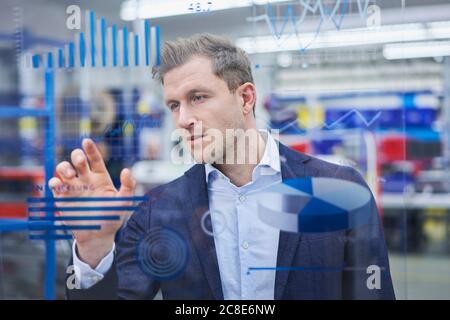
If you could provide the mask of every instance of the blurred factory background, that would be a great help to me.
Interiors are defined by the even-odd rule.
[[[137,34],[141,24],[139,19],[149,19],[151,25],[159,27],[161,45],[167,40],[202,32],[227,35],[250,54],[258,96],[256,112],[259,127],[273,129],[279,136],[280,141],[295,149],[334,162],[354,167],[363,174],[377,199],[388,246],[395,291],[398,299],[450,299],[450,2],[446,0],[381,0],[245,1],[111,0],[91,1],[69,0],[1,0],[0,16],[0,299],[38,299],[52,296],[45,288],[48,263],[56,263],[56,298],[63,298],[66,265],[71,249],[70,240],[55,241],[57,260],[52,262],[45,240],[29,240],[29,233],[20,221],[28,217],[27,198],[45,194],[45,164],[66,159],[73,148],[78,147],[83,136],[91,136],[100,146],[112,175],[117,181],[119,169],[129,166],[138,181],[139,193],[181,175],[188,167],[171,162],[170,153],[176,143],[170,139],[174,124],[162,101],[162,88],[151,76],[151,66],[125,67],[121,66],[58,68],[58,48],[63,48],[86,29],[85,10],[92,10],[98,18],[103,17],[108,25],[124,26]],[[54,92],[46,92],[46,73],[49,50],[54,53]],[[69,6],[81,7],[82,24],[79,29],[68,28]],[[55,143],[54,158],[46,148],[45,141],[51,137]],[[55,106],[51,115],[45,113],[49,93]],[[53,116],[54,130],[47,125]]]

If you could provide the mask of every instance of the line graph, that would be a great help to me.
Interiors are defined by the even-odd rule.
[[[294,35],[298,42],[300,52],[305,51],[317,38],[326,22],[332,22],[336,30],[340,31],[345,17],[349,13],[351,0],[335,0],[334,4],[328,5],[322,0],[299,0],[295,2],[289,3],[282,14],[275,14],[273,6],[269,1],[265,6],[266,10],[265,14],[249,18],[248,22],[265,22],[277,44],[280,46],[284,41]],[[303,39],[302,34],[301,25],[305,22],[307,18],[315,15],[319,18],[312,39]],[[371,0],[355,0],[359,17],[363,20],[367,17],[369,7]],[[291,25],[291,31],[286,30],[289,24]],[[296,14],[296,9],[301,11],[300,15]],[[279,5],[276,11],[281,11]]]
[[[377,112],[371,119],[367,119],[359,110],[353,109],[347,112],[336,120],[330,123],[323,122],[322,124],[315,128],[315,129],[319,130],[324,129],[329,130],[333,129],[350,118],[354,116],[361,120],[362,124],[367,128],[371,128],[374,123],[381,117],[382,111]],[[298,118],[286,124],[277,131],[281,134],[290,128],[295,126],[298,122]]]
[[[382,113],[381,111],[380,111],[373,116],[371,120],[367,120],[365,116],[362,113],[355,109],[353,109],[348,112],[330,124],[328,124],[324,122],[322,128],[328,129],[332,129],[338,125],[338,124],[342,123],[347,119],[354,115],[360,119],[362,121],[363,125],[369,128],[378,120]]]

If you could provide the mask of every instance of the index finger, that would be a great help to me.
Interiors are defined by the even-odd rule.
[[[82,144],[83,149],[89,161],[91,168],[92,171],[99,173],[107,173],[107,170],[102,156],[100,152],[93,141],[90,139],[83,139]]]

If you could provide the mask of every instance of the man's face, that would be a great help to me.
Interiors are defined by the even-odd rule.
[[[215,142],[216,135],[211,134],[220,132],[224,138],[227,129],[244,129],[244,117],[242,101],[238,93],[231,93],[225,81],[217,77],[213,72],[211,60],[205,57],[195,56],[185,64],[167,72],[164,78],[164,94],[165,102],[171,111],[176,127],[184,130],[183,139],[197,163],[211,163],[218,162],[225,157],[226,151],[234,147],[234,141],[230,139],[224,139],[219,143]]]

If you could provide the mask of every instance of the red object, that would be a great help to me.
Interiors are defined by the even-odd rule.
[[[405,160],[406,144],[407,139],[403,136],[387,136],[382,138],[381,138],[378,145],[380,162],[383,163],[389,163],[389,162]]]
[[[298,143],[290,145],[290,148],[296,151],[304,153],[309,153],[310,151],[310,146],[308,142],[301,142],[303,143]]]
[[[0,199],[0,218],[24,218],[28,217],[27,206],[27,197],[38,197],[43,195],[45,189],[44,180],[44,174],[43,169],[38,168],[36,169],[14,168],[0,168],[0,183],[3,184],[5,189],[10,185],[10,189],[3,190],[8,194],[10,193],[11,200],[5,201]],[[15,188],[18,184],[19,188]]]
[[[424,169],[424,165],[425,165],[424,161],[416,160],[408,160],[413,166],[413,174],[416,178]]]
[[[24,202],[0,202],[0,218],[12,218],[23,217],[27,217],[27,204]]]

